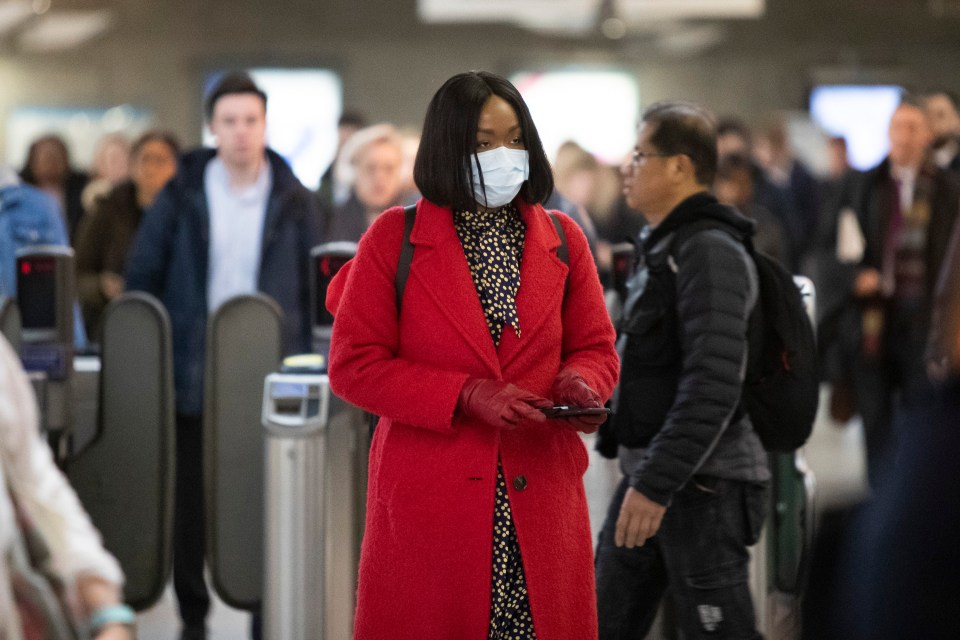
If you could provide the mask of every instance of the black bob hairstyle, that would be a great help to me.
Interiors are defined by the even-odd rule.
[[[491,96],[497,95],[511,105],[517,115],[522,132],[522,139],[529,156],[529,177],[520,190],[520,196],[528,203],[542,203],[552,194],[554,186],[551,168],[526,104],[517,89],[503,77],[486,71],[472,71],[455,75],[443,84],[430,101],[424,123],[421,140],[414,164],[414,180],[423,197],[436,204],[460,210],[472,210],[476,207],[469,156],[476,154],[478,120],[483,106]]]
[[[208,122],[212,121],[216,102],[221,98],[228,95],[245,94],[252,94],[257,96],[262,100],[265,111],[267,104],[267,95],[253,80],[246,72],[229,72],[219,79],[206,98],[204,106],[205,116]]]

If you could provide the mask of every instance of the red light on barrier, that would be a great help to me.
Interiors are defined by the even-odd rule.
[[[319,261],[318,265],[319,271],[321,275],[328,278],[334,276],[349,260],[349,258],[338,256],[325,256]]]

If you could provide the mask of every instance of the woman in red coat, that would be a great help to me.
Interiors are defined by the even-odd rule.
[[[482,71],[456,75],[442,86],[429,105],[414,173],[421,194],[410,238],[414,251],[399,315],[394,282],[405,227],[402,208],[387,209],[363,236],[337,305],[329,365],[331,388],[341,397],[381,417],[371,446],[365,534],[361,553],[355,639],[482,640],[487,638],[592,639],[597,636],[591,537],[582,476],[589,460],[577,431],[596,431],[603,415],[548,420],[541,410],[555,404],[600,407],[610,394],[619,372],[614,337],[594,263],[583,234],[569,218],[559,215],[568,247],[568,267],[556,252],[562,241],[541,203],[553,190],[549,164],[523,98],[507,80]]]

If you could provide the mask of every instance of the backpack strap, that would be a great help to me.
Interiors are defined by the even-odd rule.
[[[411,265],[414,249],[410,239],[411,234],[415,219],[417,207],[415,203],[404,208],[404,230],[402,244],[395,277],[396,305],[398,316],[402,305],[402,301]]]
[[[566,236],[558,216],[554,213],[548,213],[560,239],[560,245],[557,250],[557,256],[568,268],[568,273],[565,279],[564,286],[564,300],[569,289],[569,253]]]
[[[416,213],[416,205],[411,205],[404,208],[404,215],[405,223],[402,244],[395,278],[396,306],[399,314],[412,260],[414,249],[410,239]],[[557,251],[558,258],[569,267],[569,253],[566,236],[561,223],[557,215],[551,212],[549,215],[560,239],[560,245]],[[569,272],[564,282],[564,298],[569,288]]]

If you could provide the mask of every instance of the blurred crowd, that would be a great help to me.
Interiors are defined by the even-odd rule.
[[[755,247],[815,282],[818,298],[817,315],[824,379],[834,385],[831,412],[841,421],[864,410],[871,478],[875,483],[881,453],[889,447],[893,389],[922,395],[930,368],[941,366],[926,353],[931,308],[901,318],[892,312],[888,301],[908,297],[904,273],[913,269],[918,307],[930,307],[956,215],[960,174],[960,119],[957,96],[939,89],[918,97],[906,96],[889,123],[889,154],[877,167],[865,172],[851,168],[845,139],[823,135],[819,145],[804,146],[823,149],[816,174],[795,152],[787,118],[775,115],[750,122],[731,115],[718,121],[719,166],[713,192],[722,202],[733,205],[756,222]],[[123,292],[126,259],[143,214],[176,171],[181,149],[174,135],[163,131],[150,131],[131,141],[123,132],[107,134],[97,145],[89,172],[74,167],[66,141],[56,134],[45,135],[32,142],[18,179],[49,195],[76,253],[78,293],[87,335],[95,343],[104,305]],[[413,179],[413,163],[419,140],[418,131],[385,123],[370,124],[361,111],[346,110],[339,119],[337,155],[315,187],[322,241],[357,241],[379,213],[392,206],[412,204],[419,198]],[[620,167],[605,164],[575,141],[562,143],[553,159],[556,190],[545,207],[566,212],[582,227],[592,248],[605,288],[615,286],[614,247],[635,240],[643,219],[630,213],[623,197]],[[897,259],[898,248],[885,246],[893,225],[902,225],[905,218],[911,235],[923,236],[913,248],[921,260]],[[903,329],[913,336],[894,345],[885,342]],[[910,224],[911,208],[930,221]],[[7,170],[7,180],[16,180],[15,172]]]
[[[960,101],[949,91],[933,91],[921,96],[906,96],[892,115],[887,132],[890,153],[879,165],[864,172],[851,168],[844,138],[823,136],[823,171],[815,172],[798,157],[786,118],[776,116],[750,121],[726,116],[718,122],[719,165],[713,192],[721,202],[733,205],[756,223],[754,246],[815,283],[817,294],[817,323],[823,378],[832,390],[830,413],[842,423],[859,414],[863,419],[869,480],[875,490],[886,483],[903,429],[933,405],[936,386],[949,377],[959,360],[957,280],[960,276],[960,230],[953,225],[960,208]],[[182,166],[180,142],[169,132],[153,130],[132,139],[120,132],[101,139],[88,172],[73,166],[69,147],[59,135],[46,135],[34,141],[19,172],[6,168],[0,176],[0,197],[12,186],[32,185],[36,205],[59,219],[14,232],[14,244],[69,243],[75,250],[79,302],[87,335],[96,344],[103,308],[125,290],[127,259],[144,216]],[[340,117],[337,157],[311,191],[321,241],[357,241],[378,215],[389,207],[414,203],[419,197],[412,177],[419,132],[386,123],[369,123],[361,112],[348,110]],[[621,167],[606,164],[574,141],[563,143],[552,160],[556,190],[545,206],[568,213],[584,230],[606,289],[613,290],[618,281],[616,251],[626,242],[634,244],[644,220],[629,211],[623,195]],[[0,294],[13,295],[12,252],[0,266]],[[915,457],[916,445],[904,449]]]
[[[787,119],[775,115],[750,122],[730,115],[718,121],[719,165],[713,192],[722,202],[733,205],[756,222],[755,246],[794,271],[812,278],[818,294],[817,315],[824,379],[833,384],[832,413],[840,422],[859,412],[864,416],[871,481],[876,482],[882,454],[889,449],[895,399],[918,400],[928,388],[929,373],[943,377],[947,332],[930,333],[933,295],[947,251],[960,197],[960,119],[957,96],[939,89],[917,97],[907,96],[892,117],[888,132],[889,154],[878,166],[863,172],[851,168],[845,139],[823,135],[819,145],[804,145],[824,150],[816,173],[795,154]],[[33,141],[18,176],[8,168],[4,180],[32,185],[49,196],[46,204],[56,210],[76,255],[78,293],[87,335],[94,344],[105,305],[123,292],[127,256],[143,214],[177,170],[181,149],[174,135],[163,131],[150,131],[133,140],[122,133],[110,133],[98,143],[89,172],[74,167],[65,139],[52,133]],[[412,169],[419,139],[418,131],[385,123],[370,124],[362,112],[347,109],[339,119],[337,156],[314,187],[323,241],[356,241],[382,210],[418,200]],[[630,213],[623,197],[620,166],[607,165],[574,141],[561,144],[553,159],[556,190],[545,207],[566,212],[582,227],[592,248],[603,283],[610,290],[616,283],[614,248],[635,240],[643,219]],[[5,289],[12,289],[11,264],[0,269]],[[914,242],[887,242],[903,228]],[[949,291],[949,273],[940,288]]]

